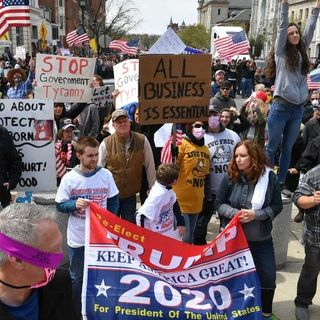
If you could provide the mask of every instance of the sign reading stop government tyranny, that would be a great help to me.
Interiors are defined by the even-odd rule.
[[[211,91],[211,55],[189,55],[181,54],[179,55],[146,55],[140,57],[139,70],[139,103],[140,109],[139,116],[142,124],[183,123],[193,122],[197,120],[207,121],[208,117],[208,108]]]

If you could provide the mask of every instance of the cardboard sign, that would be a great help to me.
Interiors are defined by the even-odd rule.
[[[262,319],[260,291],[260,287],[252,256],[238,216],[234,218],[215,240],[204,246],[193,246],[137,226],[105,210],[92,201],[90,205],[91,213],[86,215],[86,231],[85,264],[82,297],[82,309],[83,319],[97,320],[112,319],[124,320],[185,319],[236,319],[257,320]]]
[[[115,89],[118,89],[120,92],[116,99],[116,107],[117,109],[130,103],[134,102],[138,102],[138,91],[139,69],[139,59],[130,59],[122,62],[118,64],[113,67],[114,73],[115,85]]]
[[[93,88],[92,93],[91,101],[96,104],[99,109],[102,108],[104,108],[107,104],[111,104],[113,102],[112,93],[114,90],[114,86],[112,85],[108,85],[101,87],[97,88]]]
[[[35,99],[49,99],[55,102],[91,102],[92,88],[90,87],[93,77],[96,59],[92,58],[78,57],[72,57],[43,54],[37,54],[36,59],[36,81],[37,85],[35,89]]]
[[[145,55],[140,58],[139,73],[140,84],[139,94],[140,122],[144,124],[181,123],[193,122],[197,120],[207,121],[208,117],[208,107],[211,94],[211,55],[182,55]]]
[[[20,100],[4,99],[0,103],[0,108],[1,114],[0,121],[0,125],[6,128],[12,137],[17,150],[22,157],[23,165],[23,171],[16,190],[31,191],[39,192],[56,190],[56,181],[55,158],[53,124],[54,119],[53,108],[53,102],[48,100],[40,100],[24,99]]]

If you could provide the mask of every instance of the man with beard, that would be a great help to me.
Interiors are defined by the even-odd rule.
[[[77,313],[77,317],[80,318],[81,310],[81,297],[83,276],[84,258],[85,232],[85,211],[90,201],[93,201],[102,207],[116,214],[118,209],[118,191],[111,172],[107,169],[98,166],[98,150],[99,144],[97,140],[90,136],[86,136],[79,139],[76,146],[76,154],[81,164],[63,176],[56,196],[57,209],[62,212],[69,213],[67,233],[67,242],[69,247],[70,265],[70,273],[72,281],[74,307]]]
[[[28,94],[30,94],[33,90],[32,83],[34,78],[35,70],[35,61],[31,60],[29,64],[30,69],[29,70],[28,79],[25,72],[22,68],[14,69],[12,69],[8,72],[7,77],[8,81],[9,81],[11,86],[8,90],[7,93],[7,97],[11,99],[19,99],[26,98]]]

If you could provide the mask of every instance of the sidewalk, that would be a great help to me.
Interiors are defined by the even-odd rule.
[[[281,320],[295,320],[294,312],[295,308],[293,302],[296,295],[296,288],[304,258],[304,248],[300,241],[302,235],[303,223],[298,224],[293,221],[294,216],[298,213],[297,208],[293,206],[291,215],[290,228],[287,262],[283,268],[277,271],[277,287],[275,293],[273,308],[274,314]],[[318,280],[318,286],[317,293],[313,301],[314,304],[309,308],[310,312],[310,320],[316,320],[320,319],[320,284]],[[217,236],[219,223],[217,219],[213,217],[208,228],[208,240],[210,240]]]

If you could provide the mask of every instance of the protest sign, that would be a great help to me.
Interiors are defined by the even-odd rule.
[[[95,104],[96,104],[98,108],[104,108],[107,104],[111,104],[113,102],[112,93],[114,90],[114,85],[107,85],[102,87],[94,88],[92,90],[92,94],[91,101]]]
[[[170,27],[167,30],[156,42],[149,50],[147,53],[150,54],[179,54],[183,52],[186,47],[186,46],[174,30]]]
[[[4,99],[0,103],[0,112],[1,110],[0,125],[8,130],[19,153],[22,157],[23,165],[23,171],[16,190],[25,190],[37,192],[48,191],[56,190],[55,154],[54,147],[53,123],[54,119],[53,108],[53,102],[48,100],[40,100],[24,99],[20,100]]]
[[[35,99],[49,99],[55,102],[90,102],[92,91],[91,85],[95,67],[95,59],[93,58],[60,56],[47,54],[37,54],[36,59],[36,78]]]
[[[240,223],[238,217],[232,220],[226,229],[212,242],[204,246],[193,246],[142,228],[130,223],[103,209],[94,203],[90,203],[91,213],[87,211],[86,222],[86,237],[84,283],[82,301],[84,319],[96,320],[103,319],[116,319],[120,320],[135,319],[230,319],[243,318],[250,320],[262,318],[261,310],[260,287],[253,260]]]
[[[121,108],[121,107],[133,102],[138,102],[138,91],[139,69],[139,59],[129,59],[117,64],[113,67],[114,73],[115,85],[115,89],[118,89],[120,92],[116,99],[116,108]]]
[[[211,56],[206,54],[200,55],[182,55],[145,55],[140,58],[139,71],[139,114],[141,124],[183,123],[193,122],[197,120],[207,121],[208,117],[208,107],[211,94]]]

